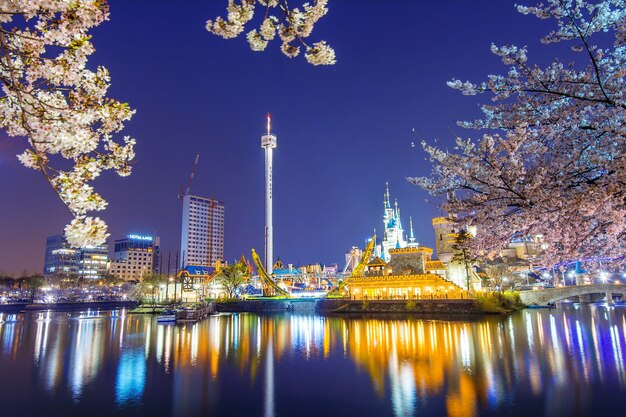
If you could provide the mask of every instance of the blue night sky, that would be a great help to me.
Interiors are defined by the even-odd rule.
[[[404,177],[428,174],[429,164],[418,142],[423,139],[449,145],[455,134],[476,137],[477,133],[456,127],[456,120],[476,118],[487,96],[465,97],[445,85],[452,77],[481,81],[489,73],[503,73],[504,67],[489,50],[490,43],[528,45],[531,62],[545,63],[553,50],[539,46],[539,38],[550,30],[549,23],[516,13],[513,1],[491,0],[457,1],[420,1],[330,0],[330,13],[317,24],[311,40],[327,40],[337,51],[338,63],[330,67],[312,67],[301,57],[289,60],[280,53],[278,43],[271,43],[266,53],[251,52],[244,37],[228,41],[209,34],[204,28],[206,19],[225,14],[226,1],[111,0],[111,19],[95,30],[93,40],[96,50],[90,64],[107,66],[113,78],[109,96],[128,102],[138,111],[123,133],[137,138],[137,159],[132,176],[123,178],[107,172],[94,185],[109,202],[108,210],[98,214],[108,222],[112,240],[130,233],[159,234],[164,252],[178,250],[180,239],[181,204],[177,197],[179,184],[186,183],[196,153],[202,154],[191,193],[221,200],[226,206],[225,243],[227,261],[263,248],[264,197],[264,158],[260,143],[268,110],[273,116],[273,131],[279,136],[274,165],[275,254],[286,263],[338,262],[342,268],[345,252],[353,245],[361,245],[374,228],[381,230],[385,181],[389,180],[392,198],[397,198],[406,230],[411,214],[417,239],[429,247],[435,243],[430,218],[440,214],[434,205],[425,202],[428,194],[407,183]],[[22,151],[24,140],[0,138],[0,272],[42,271],[46,236],[60,232],[71,217],[39,173],[21,167],[15,156]]]

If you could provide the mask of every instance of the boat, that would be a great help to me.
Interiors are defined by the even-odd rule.
[[[164,310],[161,315],[160,314],[157,318],[157,322],[160,323],[175,323],[177,318],[176,311],[177,310]]]

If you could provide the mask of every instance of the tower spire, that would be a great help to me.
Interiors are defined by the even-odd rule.
[[[412,217],[410,215],[410,232],[409,239],[412,245],[414,243],[415,239],[413,229],[412,221]]]
[[[387,180],[386,183],[386,200],[385,198],[386,204],[386,208],[390,208],[390,201],[389,184]]]
[[[267,135],[270,135],[271,133],[271,116],[269,112],[267,114]]]

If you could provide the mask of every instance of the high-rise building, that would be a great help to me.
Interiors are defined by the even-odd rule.
[[[147,274],[154,272],[159,272],[160,248],[160,238],[157,237],[132,234],[123,239],[116,240],[114,243],[114,252],[113,259],[110,265],[110,273],[124,280],[140,280]]]
[[[47,277],[54,276],[63,276],[78,275],[79,268],[80,250],[71,247],[62,233],[47,237],[43,274]]]
[[[78,275],[86,279],[100,279],[105,276],[108,270],[108,245],[106,242],[105,244],[96,246],[85,246],[80,249],[79,266]]]
[[[192,195],[183,195],[183,202],[181,245],[181,266],[192,265],[200,265],[211,266],[217,261],[223,261],[224,257],[224,203],[216,200]]]

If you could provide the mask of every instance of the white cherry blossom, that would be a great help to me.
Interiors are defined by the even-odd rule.
[[[220,17],[207,21],[206,29],[210,32],[225,39],[235,38],[243,32],[246,26],[253,18],[256,12],[262,17],[261,24],[255,29],[248,31],[246,37],[252,51],[263,51],[275,37],[277,32],[281,42],[281,50],[285,56],[291,58],[299,55],[302,46],[306,50],[305,57],[308,62],[314,65],[332,65],[336,63],[335,51],[324,41],[317,42],[311,45],[307,44],[307,39],[311,34],[315,25],[328,11],[328,0],[316,0],[312,3],[304,3],[301,8],[290,6],[286,0],[241,0],[237,2],[233,0],[228,0],[226,19]]]
[[[121,175],[129,175],[134,157],[134,139],[125,137],[120,144],[113,139],[135,112],[129,106],[106,96],[110,81],[109,72],[101,66],[94,72],[86,68],[88,58],[94,51],[90,31],[109,18],[108,2],[100,0],[0,0],[0,77],[2,84],[2,94],[0,98],[0,126],[11,136],[25,139],[26,149],[18,158],[23,165],[41,171],[75,218],[66,228],[67,239],[75,246],[102,244],[106,236],[106,224],[100,219],[87,216],[88,212],[103,210],[107,203],[89,184],[104,170],[112,169]]]

